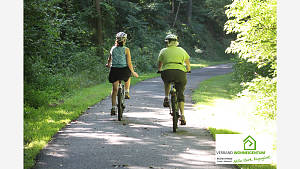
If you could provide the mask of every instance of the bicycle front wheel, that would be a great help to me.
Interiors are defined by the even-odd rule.
[[[124,102],[123,97],[124,97],[123,95],[124,91],[123,93],[124,88],[119,88],[118,93],[117,97],[118,95],[118,120],[121,121],[122,119],[123,112],[124,110],[124,105],[123,107]]]
[[[178,109],[178,104],[177,99],[175,94],[172,94],[171,97],[171,105],[172,111],[173,117],[172,115],[173,123],[173,132],[177,132],[176,131],[178,127],[178,120],[179,116]]]

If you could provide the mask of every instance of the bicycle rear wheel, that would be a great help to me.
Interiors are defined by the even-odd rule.
[[[173,117],[172,115],[173,125],[173,132],[177,132],[176,131],[178,127],[178,120],[179,116],[178,109],[178,105],[176,93],[175,91],[171,91],[171,105],[172,113]]]
[[[121,88],[119,88],[118,93],[117,97],[118,95],[118,120],[121,121],[122,119],[124,108],[124,86],[123,83]]]

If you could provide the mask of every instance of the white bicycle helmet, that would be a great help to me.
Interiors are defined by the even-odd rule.
[[[178,37],[176,35],[172,34],[168,34],[165,38],[165,42],[176,41],[178,41]]]
[[[123,32],[120,32],[116,34],[116,38],[118,42],[119,40],[119,42],[127,39],[127,34]]]

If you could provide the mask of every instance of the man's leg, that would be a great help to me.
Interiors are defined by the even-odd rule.
[[[172,84],[165,82],[164,84],[165,92],[165,96],[163,104],[164,107],[169,107],[169,103],[168,98],[170,91],[170,85]]]
[[[184,114],[184,102],[178,102],[179,107],[181,114],[181,119],[180,122],[181,120],[181,125],[186,125],[186,122]]]
[[[170,83],[164,83],[165,93],[165,97],[169,98],[168,97],[170,92],[170,85],[171,87]]]
[[[184,103],[185,99],[184,94],[185,87],[187,82],[186,75],[184,72],[180,72],[180,81],[177,83],[176,84],[177,95],[179,109],[181,114],[181,125],[186,125],[186,122],[184,114]]]
[[[184,102],[178,102],[179,109],[181,113],[181,116],[184,116]]]

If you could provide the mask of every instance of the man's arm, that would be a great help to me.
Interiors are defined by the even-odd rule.
[[[185,62],[187,70],[187,72],[190,72],[191,70],[190,64],[190,60],[188,59],[186,59]]]
[[[161,70],[163,63],[160,61],[158,61],[158,71],[162,71]]]

